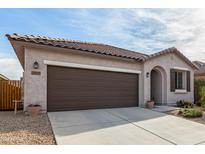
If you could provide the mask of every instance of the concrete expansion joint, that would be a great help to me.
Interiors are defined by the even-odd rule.
[[[205,141],[200,141],[202,142],[199,142],[193,145],[199,145],[203,143],[205,143]]]
[[[57,128],[63,128],[74,127],[79,126],[92,125],[98,124],[98,122],[94,122],[96,123],[89,123],[79,124],[71,125],[67,125],[60,127],[54,127]],[[102,122],[100,123],[113,123],[121,121],[124,121],[122,120],[116,120],[116,121]]]
[[[113,114],[112,115],[117,117],[128,122],[136,127],[140,128],[158,137],[174,145],[176,145],[178,144],[174,142],[162,137],[157,134],[142,127],[132,122],[127,119],[123,118],[120,116],[116,114],[114,114],[108,111],[105,112],[108,112],[109,114]]]

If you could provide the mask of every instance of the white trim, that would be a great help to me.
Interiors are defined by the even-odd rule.
[[[187,93],[187,90],[185,89],[175,89],[175,93]]]
[[[181,70],[188,71],[189,69],[188,68],[178,67],[173,67],[173,69]]]
[[[120,68],[108,67],[101,66],[91,65],[82,64],[74,63],[63,62],[57,61],[44,60],[44,64],[49,65],[57,66],[61,66],[75,68],[81,68],[95,70],[111,71],[114,72],[121,72],[126,73],[139,74],[142,72],[137,70],[124,69]]]

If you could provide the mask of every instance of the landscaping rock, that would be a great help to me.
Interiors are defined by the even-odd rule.
[[[23,113],[19,113],[15,116],[13,112],[0,112],[0,144],[7,144],[5,145],[12,144],[27,144],[31,145],[36,144],[44,144],[48,145],[52,144],[56,144],[55,141],[52,130],[47,114],[41,114],[36,116],[32,116],[26,115]]]

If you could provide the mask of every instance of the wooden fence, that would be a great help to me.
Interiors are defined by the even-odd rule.
[[[0,110],[14,110],[14,103],[11,101],[16,100],[20,100],[21,98],[21,84],[19,80],[0,80]],[[19,105],[18,108],[21,108]]]

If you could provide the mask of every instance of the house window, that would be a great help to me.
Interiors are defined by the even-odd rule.
[[[185,74],[185,73],[181,71],[176,71],[175,74],[175,89],[185,89],[185,76],[184,78]]]
[[[171,69],[170,72],[170,91],[173,92],[181,92],[183,91],[190,92],[190,71],[186,70]]]

